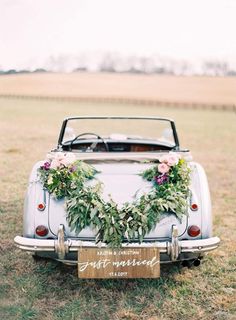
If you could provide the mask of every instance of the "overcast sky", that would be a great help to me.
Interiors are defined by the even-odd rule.
[[[4,69],[11,68],[40,67],[48,57],[64,54],[71,54],[76,55],[82,52],[115,51],[125,54],[150,55],[155,53],[179,59],[193,59],[211,58],[223,60],[236,64],[236,0],[0,0],[0,68]]]

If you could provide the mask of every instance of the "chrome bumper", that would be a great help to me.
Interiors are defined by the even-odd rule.
[[[179,255],[183,253],[196,253],[201,254],[215,249],[220,245],[220,240],[218,237],[214,237],[205,239],[195,240],[178,240],[178,230],[175,224],[172,228],[172,237],[171,241],[161,242],[144,242],[140,244],[136,243],[123,243],[121,247],[128,248],[143,248],[154,247],[158,248],[161,253],[169,255],[171,261],[175,261],[178,260]],[[79,248],[84,247],[107,247],[107,245],[103,243],[98,245],[91,241],[86,241],[67,239],[65,238],[64,227],[63,225],[60,225],[58,232],[58,238],[54,240],[26,238],[26,237],[17,236],[13,239],[17,247],[23,250],[33,252],[53,252],[57,253],[59,260],[64,260],[67,253],[74,252],[78,251]]]

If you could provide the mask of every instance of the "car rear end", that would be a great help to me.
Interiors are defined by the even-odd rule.
[[[166,212],[153,230],[146,234],[141,244],[136,238],[129,242],[125,237],[121,246],[125,248],[144,248],[155,247],[159,249],[161,263],[166,262],[194,260],[198,261],[205,253],[216,248],[219,244],[219,239],[212,236],[211,205],[206,175],[202,167],[198,163],[188,162],[191,169],[191,195],[185,215],[180,220],[174,213]],[[31,174],[25,204],[23,237],[16,237],[15,242],[19,248],[32,252],[38,255],[58,259],[66,263],[78,263],[78,251],[80,247],[97,248],[107,247],[106,243],[96,243],[96,236],[97,230],[89,226],[85,228],[77,235],[68,224],[65,199],[57,200],[44,189],[38,177],[38,169],[42,163],[35,164]],[[156,158],[158,154],[132,154],[126,155],[117,153],[115,157],[101,154],[97,155],[83,155],[84,161],[92,163],[98,172],[95,178],[103,184],[103,200],[107,200],[111,197],[120,207],[126,202],[131,202],[149,191],[153,183],[143,179],[140,173],[152,165],[151,161]],[[183,157],[188,158],[188,153],[179,153]],[[91,180],[90,184],[96,183]]]

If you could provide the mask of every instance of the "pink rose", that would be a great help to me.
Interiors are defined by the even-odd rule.
[[[171,155],[168,155],[167,159],[167,163],[170,167],[171,166],[177,165],[179,161],[179,157],[178,156],[174,154],[170,154]]]
[[[51,169],[55,169],[59,168],[61,164],[59,160],[57,159],[53,159],[50,166]]]
[[[160,163],[158,166],[158,172],[162,173],[163,174],[167,173],[168,171],[169,173],[169,169],[170,169],[168,165],[165,163]]]
[[[54,158],[52,158],[51,167],[52,169],[56,169],[61,167],[64,166],[68,166],[72,164],[76,159],[75,155],[71,153],[65,153],[59,152],[54,155]]]
[[[179,155],[173,152],[169,152],[171,153],[164,155],[159,158],[159,160],[161,163],[165,163],[169,166],[173,166],[178,164],[179,160]]]
[[[65,153],[64,155],[63,153],[63,157],[58,161],[60,161],[62,165],[67,166],[68,166],[74,162],[75,162],[76,158],[74,154],[70,153]]]

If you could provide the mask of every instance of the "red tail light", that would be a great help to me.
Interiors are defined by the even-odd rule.
[[[198,205],[196,203],[192,203],[194,204],[191,204],[191,210],[193,211],[197,211],[198,209]]]
[[[198,236],[201,232],[200,228],[198,226],[194,225],[193,225],[189,227],[187,233],[188,231],[188,235],[192,237],[194,237]]]
[[[47,235],[49,231],[48,232],[48,228],[42,225],[38,225],[35,231],[35,232],[38,236],[42,237]]]
[[[45,208],[46,207],[44,203],[39,203],[37,208],[38,208],[39,211],[43,211]]]

